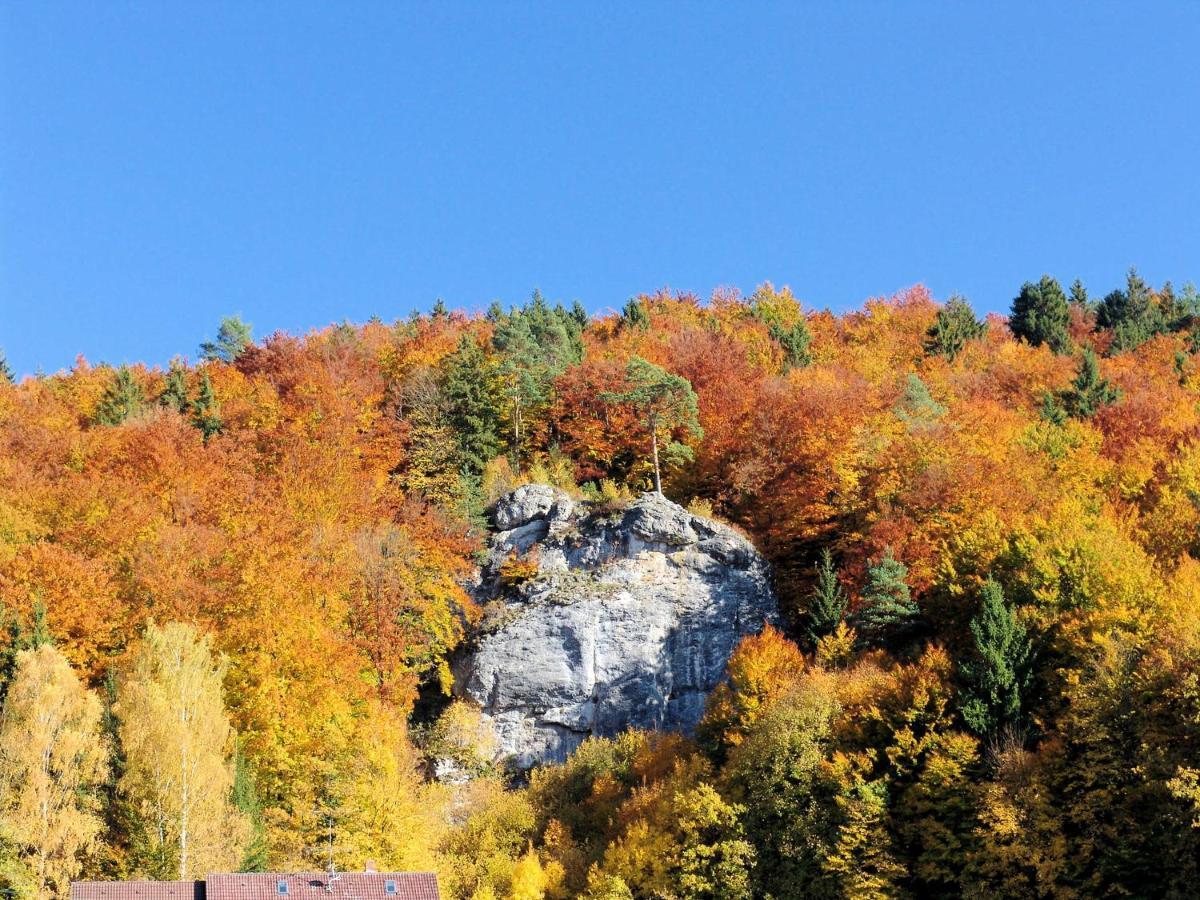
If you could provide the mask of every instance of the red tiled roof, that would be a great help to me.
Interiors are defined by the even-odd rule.
[[[89,882],[73,882],[71,886],[71,900],[205,900],[205,883],[201,881],[145,881],[101,882],[91,881]]]
[[[432,873],[340,872],[331,883],[327,872],[309,873],[272,873],[208,874],[206,881],[206,900],[440,900],[436,876]],[[135,900],[123,897],[73,898],[73,900]],[[281,881],[287,885],[287,895],[278,892]],[[389,881],[394,882],[395,891],[388,894],[386,887]]]

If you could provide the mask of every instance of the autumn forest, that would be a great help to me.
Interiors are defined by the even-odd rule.
[[[1190,897],[1200,876],[1200,295],[1193,286],[1151,285],[1131,269],[1124,284],[1094,289],[1044,276],[1015,288],[1009,314],[980,317],[964,297],[935,298],[920,285],[838,315],[765,283],[751,295],[655,293],[598,316],[535,294],[523,305],[467,315],[438,305],[410,318],[260,337],[238,318],[225,319],[196,353],[163,367],[91,365],[19,379],[0,364],[0,895],[65,898],[74,879],[197,878],[210,871],[321,870],[332,852],[343,869],[436,870],[448,898],[591,898]],[[493,752],[477,710],[453,696],[452,660],[484,613],[465,589],[483,546],[491,503],[521,483],[542,482],[614,508],[657,486],[669,499],[742,530],[769,560],[782,621],[738,646],[694,736],[635,731],[586,741],[568,761],[516,777]],[[449,757],[470,778],[439,781],[434,762]]]

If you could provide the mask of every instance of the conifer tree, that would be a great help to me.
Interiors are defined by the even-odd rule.
[[[482,348],[470,335],[463,334],[455,352],[444,360],[444,391],[447,407],[447,423],[453,431],[458,451],[459,468],[471,474],[479,475],[487,464],[498,454],[500,448],[498,411],[499,403],[494,374]]]
[[[191,411],[194,423],[202,432],[206,440],[221,431],[223,423],[220,417],[217,403],[208,373],[204,372],[201,377],[200,384],[196,399],[191,405]]]
[[[1061,394],[1061,403],[1067,414],[1076,419],[1090,419],[1102,408],[1116,402],[1120,395],[1119,390],[1108,381],[1100,376],[1098,361],[1094,353],[1089,349],[1085,349],[1075,376],[1070,388]]]
[[[164,407],[185,414],[189,408],[188,390],[186,372],[182,366],[176,364],[172,364],[168,373],[164,390],[159,399],[159,404]]]
[[[805,629],[809,641],[815,646],[825,636],[831,634],[844,619],[848,605],[847,597],[839,581],[833,562],[832,554],[828,547],[822,551],[821,559],[817,571],[817,582],[812,594],[806,618]]]
[[[431,312],[431,317],[435,320],[443,320],[447,319],[449,314],[445,303],[441,297],[435,299],[435,302]]]
[[[934,428],[947,411],[946,407],[934,400],[927,387],[917,374],[911,373],[906,377],[904,393],[894,410],[895,415],[905,424],[910,432],[927,431]]]
[[[141,387],[128,367],[123,365],[116,372],[112,381],[103,394],[97,408],[95,416],[97,422],[102,425],[112,426],[119,425],[131,416],[137,415],[145,409],[145,398]]]
[[[200,351],[204,359],[222,361],[228,363],[234,363],[250,345],[252,340],[252,326],[248,323],[243,322],[238,315],[222,318],[215,341],[205,342],[200,345]]]
[[[870,646],[900,646],[916,632],[920,618],[920,609],[911,597],[910,589],[906,582],[907,567],[894,557],[892,549],[888,547],[881,558],[869,565],[867,571],[867,582],[862,594],[862,604],[855,614],[854,623],[864,644]]]
[[[15,376],[13,371],[9,365],[2,349],[0,349],[0,381],[4,381],[10,384],[15,382]]]
[[[938,311],[934,323],[927,332],[924,346],[927,353],[944,356],[953,361],[968,342],[984,335],[987,330],[986,322],[979,321],[967,300],[957,295],[952,295],[943,307]]]
[[[650,318],[644,301],[639,298],[631,298],[622,309],[621,322],[622,327],[646,332],[650,324]]]
[[[811,347],[811,333],[808,327],[806,319],[802,316],[789,329],[774,322],[769,327],[770,336],[780,345],[784,352],[784,373],[794,368],[802,368],[812,363]]]
[[[963,718],[969,728],[981,735],[994,734],[999,728],[1017,722],[1021,716],[1023,696],[1031,680],[1032,647],[1024,629],[1005,600],[1001,586],[990,577],[982,588],[979,608],[969,625],[973,642],[973,656],[960,667],[964,683],[962,709]]]
[[[1151,289],[1132,267],[1128,272],[1125,290],[1115,290],[1105,297],[1097,309],[1097,327],[1113,329],[1113,338],[1110,354],[1133,349],[1164,330],[1165,325],[1161,311],[1155,303]]]
[[[605,401],[631,405],[648,431],[651,440],[654,486],[655,491],[661,495],[661,463],[676,464],[691,459],[693,454],[689,446],[671,439],[672,432],[679,428],[697,438],[704,436],[698,418],[698,398],[687,379],[670,373],[654,364],[635,356],[629,362],[626,369],[626,385],[624,391],[606,392],[601,396]],[[666,438],[660,453],[660,437]]]
[[[1068,331],[1069,313],[1067,300],[1058,281],[1045,274],[1037,284],[1026,282],[1013,302],[1009,326],[1014,335],[1034,346],[1048,345],[1056,354],[1066,352],[1071,345]]]
[[[1081,280],[1077,278],[1072,284],[1070,289],[1069,300],[1070,304],[1086,312],[1091,310],[1091,302],[1087,291]]]

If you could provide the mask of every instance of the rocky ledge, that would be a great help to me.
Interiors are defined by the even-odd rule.
[[[728,526],[692,513],[656,494],[646,494],[623,509],[611,510],[572,500],[566,493],[544,485],[524,485],[499,501],[492,514],[495,531],[473,592],[485,611],[483,623],[456,663],[456,691],[478,704],[494,731],[502,758],[521,769],[546,761],[561,761],[589,735],[612,735],[629,727],[690,732],[701,718],[706,694],[720,682],[729,656],[741,638],[777,618],[777,607],[765,561],[748,540]]]

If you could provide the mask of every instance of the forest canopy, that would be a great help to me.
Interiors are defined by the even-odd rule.
[[[1200,871],[1200,295],[1193,286],[1150,285],[1134,270],[1102,298],[1044,275],[1015,289],[1010,316],[979,317],[962,296],[938,302],[920,285],[842,314],[803,305],[786,287],[700,297],[664,292],[632,298],[619,314],[600,316],[541,297],[476,316],[447,310],[257,340],[239,318],[221,321],[194,362],[181,356],[166,367],[89,365],[18,380],[0,363],[0,893],[63,897],[72,878],[184,878],[207,869],[310,869],[323,865],[332,828],[340,866],[438,870],[450,897],[597,897],[1188,896]],[[771,561],[785,621],[740,645],[695,737],[635,733],[585,743],[569,761],[514,784],[492,760],[477,713],[450,698],[450,658],[481,614],[463,587],[481,546],[488,504],[521,482],[542,481],[612,504],[659,485],[666,495],[741,527]],[[476,775],[464,786],[429,778],[433,759],[450,754]],[[182,752],[205,787],[202,803],[172,773]]]

